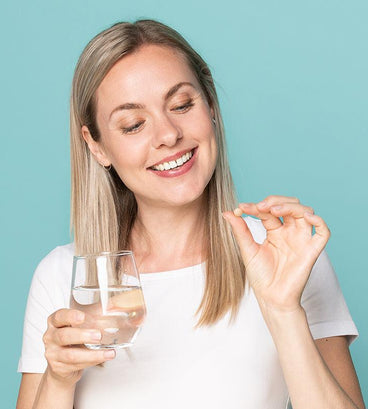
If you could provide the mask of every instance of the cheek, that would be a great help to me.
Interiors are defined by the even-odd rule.
[[[128,155],[122,155],[112,162],[114,168],[123,184],[129,189],[135,193],[137,186],[141,185],[141,180],[139,175],[138,168],[135,161]]]
[[[137,175],[139,174],[139,170],[143,167],[142,163],[144,163],[142,156],[138,151],[128,144],[120,144],[114,147],[110,147],[108,154],[113,167],[119,176],[122,182],[131,190],[135,190],[135,180],[137,180]]]
[[[209,147],[210,165],[212,168],[212,174],[215,170],[218,158],[218,148],[215,131],[211,123],[211,128],[209,142]]]
[[[203,141],[201,142],[208,144],[209,154],[211,157],[217,157],[217,146],[215,129],[214,129],[212,121],[210,123],[206,123],[203,127],[202,133],[203,137]]]
[[[215,130],[211,121],[210,123],[206,122],[207,123],[202,123],[201,132],[198,133],[198,135],[201,135],[200,145],[202,145],[202,152],[204,156],[201,162],[204,166],[203,170],[211,177],[216,167],[218,154],[218,150],[215,133]]]
[[[128,170],[129,168],[133,169],[136,168],[143,167],[146,159],[146,153],[147,149],[144,143],[137,138],[135,139],[131,139],[123,137],[120,135],[115,135],[110,139],[115,139],[106,146],[107,153],[115,169],[119,169],[119,168]]]
[[[198,131],[199,129],[198,135],[202,135],[203,141],[208,143],[210,147],[216,150],[216,144],[215,129],[213,125],[212,116],[211,118],[210,114],[207,109],[204,109],[205,112],[203,112],[202,120],[197,124],[198,126]]]

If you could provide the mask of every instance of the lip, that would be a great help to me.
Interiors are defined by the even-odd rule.
[[[169,170],[157,171],[151,168],[147,169],[152,172],[156,175],[161,177],[168,178],[177,177],[182,175],[188,172],[192,167],[193,166],[197,156],[197,148],[193,148],[195,149],[192,149],[193,153],[192,157],[186,162],[181,166],[178,168],[171,169]],[[175,158],[181,157],[181,156],[186,153],[186,152],[191,152],[187,150],[179,153],[179,157],[178,154],[168,157],[169,158],[173,158],[169,160],[175,160]],[[167,161],[167,158],[166,158],[164,161]],[[163,162],[157,162],[159,163],[157,164],[161,163]]]
[[[149,169],[162,163],[176,160],[185,154],[194,150],[196,148],[193,148],[189,149],[183,150],[175,154],[168,156],[164,158],[152,165],[147,169]]]

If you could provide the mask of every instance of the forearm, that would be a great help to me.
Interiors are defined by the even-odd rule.
[[[301,308],[293,312],[285,313],[276,312],[266,307],[261,307],[263,314],[276,346],[279,358],[294,409],[309,409],[312,407],[315,409],[359,409],[339,385],[328,368],[320,354],[315,344],[309,329],[306,317],[305,311]]]
[[[32,409],[72,409],[73,405],[75,388],[75,384],[65,385],[50,376],[47,369],[41,380],[34,403]]]

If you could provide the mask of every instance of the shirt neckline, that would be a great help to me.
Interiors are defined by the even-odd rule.
[[[178,269],[171,270],[158,272],[144,273],[139,274],[141,281],[147,281],[165,279],[177,277],[190,274],[190,273],[197,274],[200,272],[204,271],[204,269],[206,262],[203,262],[198,264]]]

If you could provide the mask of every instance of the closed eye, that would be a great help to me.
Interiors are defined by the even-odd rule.
[[[188,111],[192,106],[193,108],[194,104],[192,100],[190,100],[186,103],[173,108],[172,111],[178,112],[182,113]]]
[[[129,127],[124,127],[122,128],[122,132],[125,134],[129,133],[133,133],[139,130],[144,123],[144,121],[141,121]]]

